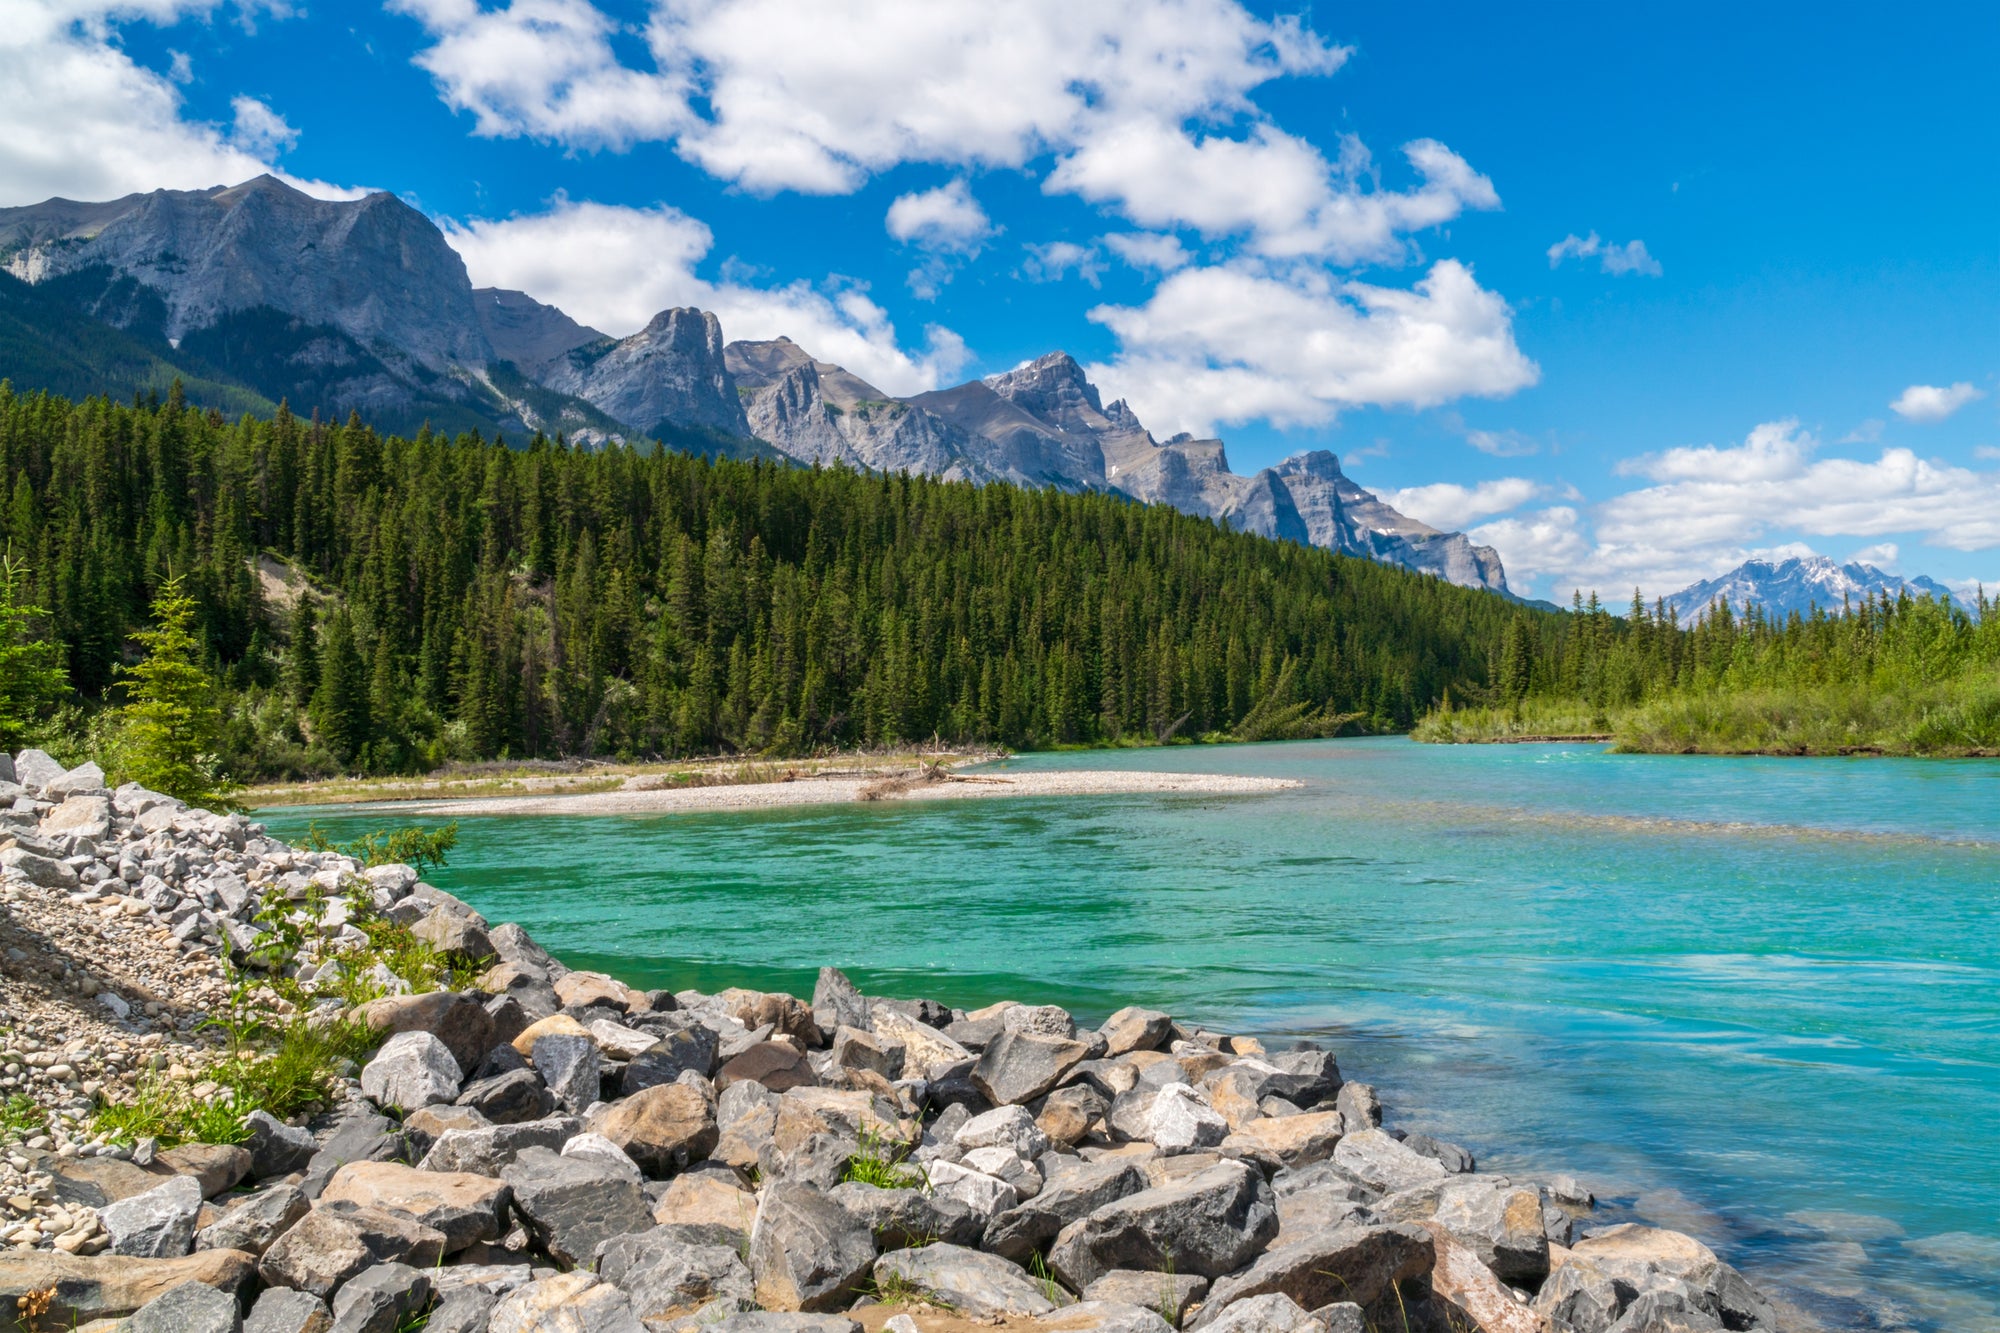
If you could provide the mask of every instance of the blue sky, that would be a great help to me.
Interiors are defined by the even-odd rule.
[[[730,336],[790,336],[898,393],[992,372],[1060,346],[1161,435],[1219,432],[1238,471],[1311,447],[1338,451],[1357,479],[1420,516],[1495,543],[1517,589],[1667,592],[1756,553],[1813,550],[1961,583],[2000,576],[2000,118],[1991,102],[2000,10],[1967,4],[1896,13],[1857,6],[1398,4],[1298,10],[1219,0],[926,0],[542,0],[206,5],[190,0],[5,0],[20,20],[0,26],[0,204],[220,183],[268,165],[321,189],[389,188],[439,219],[480,281],[522,287],[615,334],[669,303],[717,308]]]

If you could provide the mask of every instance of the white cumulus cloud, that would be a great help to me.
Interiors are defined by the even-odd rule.
[[[1380,497],[1394,508],[1442,530],[1452,531],[1461,530],[1480,520],[1515,510],[1542,495],[1544,490],[1541,484],[1526,478],[1510,477],[1478,482],[1471,486],[1452,483],[1439,483],[1379,492]]]
[[[901,195],[890,204],[885,220],[887,231],[894,239],[930,250],[951,253],[972,253],[995,231],[989,217],[971,193],[968,183],[961,178],[938,188]]]
[[[819,358],[843,365],[888,392],[903,395],[930,390],[960,370],[970,358],[959,335],[938,325],[926,329],[926,348],[918,353],[904,349],[888,315],[859,285],[837,279],[816,285],[801,280],[770,287],[700,278],[694,268],[711,250],[714,236],[705,224],[667,206],[643,209],[558,199],[547,212],[504,218],[441,223],[449,240],[464,258],[475,285],[520,289],[609,334],[624,337],[644,326],[658,310],[690,305],[717,313],[727,339],[763,340],[787,335]]]
[[[1634,274],[1657,277],[1663,274],[1663,267],[1648,251],[1644,241],[1636,239],[1621,245],[1604,241],[1593,230],[1586,238],[1571,234],[1550,247],[1547,252],[1551,269],[1556,268],[1568,258],[1597,258],[1604,273],[1615,276]]]
[[[1097,287],[1105,266],[1096,248],[1067,241],[1056,241],[1040,244],[1030,243],[1023,246],[1026,255],[1021,274],[1032,282],[1056,282],[1072,272],[1093,287]]]
[[[1088,368],[1110,397],[1125,397],[1157,432],[1211,434],[1217,422],[1266,418],[1281,425],[1326,423],[1345,408],[1367,405],[1429,407],[1465,395],[1501,396],[1536,382],[1540,369],[1516,346],[1508,305],[1455,260],[1442,260],[1409,290],[1340,280],[1316,265],[1275,272],[1249,263],[1184,268],[1164,279],[1147,302],[1138,307],[1099,306],[1088,313],[1118,336],[1121,349],[1111,361]]]
[[[1103,236],[1103,244],[1129,265],[1137,269],[1162,273],[1170,273],[1188,264],[1192,259],[1176,235],[1162,233],[1122,233]]]
[[[1910,385],[1889,405],[1892,410],[1907,420],[1927,424],[1943,421],[1965,406],[1986,395],[1969,382],[1958,382],[1948,386]]]

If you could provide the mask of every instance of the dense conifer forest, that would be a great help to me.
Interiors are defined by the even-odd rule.
[[[158,589],[180,575],[223,698],[223,766],[238,778],[405,771],[486,758],[782,753],[939,740],[1028,746],[1405,730],[1443,698],[1483,699],[1512,625],[1530,623],[1537,642],[1559,642],[1562,617],[1382,565],[1228,531],[1203,519],[1119,499],[623,450],[584,452],[539,438],[522,450],[469,435],[386,437],[363,425],[203,413],[179,399],[129,405],[0,392],[0,540],[25,567],[21,600],[43,607],[75,694],[59,723],[74,735],[107,718]]]

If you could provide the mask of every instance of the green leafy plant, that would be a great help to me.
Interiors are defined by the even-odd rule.
[[[843,1181],[853,1181],[885,1189],[918,1188],[926,1182],[922,1173],[903,1164],[910,1150],[908,1146],[891,1141],[871,1124],[864,1124],[860,1132],[857,1152],[851,1157],[843,1173]]]
[[[372,832],[344,844],[332,841],[314,821],[298,843],[305,851],[336,852],[353,857],[366,866],[390,864],[408,864],[422,874],[427,867],[442,867],[448,864],[447,855],[457,844],[458,824],[454,822],[429,830],[414,826]]]

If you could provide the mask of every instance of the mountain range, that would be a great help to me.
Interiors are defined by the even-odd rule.
[[[347,201],[320,201],[266,175],[230,188],[143,193],[99,204],[58,199],[0,211],[0,375],[19,387],[75,394],[162,391],[177,377],[192,400],[227,409],[358,414],[384,431],[473,430],[523,437],[538,431],[590,446],[654,439],[677,448],[1024,486],[1115,492],[1214,519],[1241,530],[1337,550],[1510,595],[1498,552],[1401,514],[1344,475],[1334,453],[1307,451],[1247,477],[1231,471],[1221,439],[1154,438],[1124,401],[1105,402],[1070,355],[1056,351],[1002,374],[900,399],[789,341],[728,342],[715,314],[691,308],[663,310],[631,337],[612,338],[521,292],[474,287],[460,258],[430,219],[387,192]]]
[[[1881,593],[1893,598],[1906,591],[1912,598],[1928,595],[1943,601],[1951,596],[1949,589],[1925,576],[1903,578],[1858,561],[1841,565],[1828,557],[1815,555],[1774,562],[1753,559],[1716,578],[1694,584],[1664,599],[1675,611],[1680,624],[1689,629],[1706,616],[1717,599],[1725,600],[1735,614],[1755,603],[1769,617],[1781,620],[1796,612],[1805,616],[1815,606],[1832,615]]]

